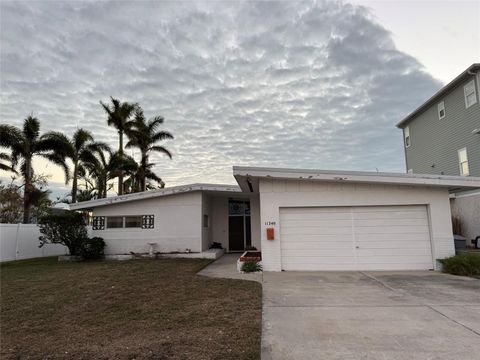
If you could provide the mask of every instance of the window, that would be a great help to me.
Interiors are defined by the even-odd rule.
[[[141,228],[142,226],[142,216],[126,216],[125,219],[125,228]]]
[[[111,216],[106,218],[106,224],[107,229],[131,228],[154,229],[154,215],[137,215],[135,216]],[[94,225],[96,228],[96,230],[103,230],[102,221],[105,223],[105,217],[97,217],[97,219],[94,218]]]
[[[440,102],[437,106],[438,111],[438,115],[439,119],[443,119],[445,116],[445,108],[444,101]]]
[[[107,228],[123,228],[123,217],[119,216],[115,216],[111,217],[107,217]]]
[[[205,214],[203,216],[203,227],[205,228],[209,228],[209,216]]]
[[[468,108],[473,105],[477,102],[475,85],[474,80],[473,80],[464,86],[464,90],[465,102],[466,108]]]
[[[467,153],[467,149],[465,148],[458,150],[458,157],[459,161],[460,175],[464,176],[468,176],[469,174],[469,169]]]
[[[404,137],[405,147],[407,147],[407,148],[411,145],[411,141],[409,128],[407,125],[404,130]]]

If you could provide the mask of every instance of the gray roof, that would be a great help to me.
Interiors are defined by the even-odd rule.
[[[452,176],[425,174],[387,173],[378,172],[349,171],[302,169],[274,168],[255,167],[243,167],[233,166],[234,176],[239,184],[241,189],[246,192],[258,192],[258,178],[267,178],[278,179],[337,182],[370,183],[398,185],[445,187],[452,192],[480,189],[480,177],[474,177]]]
[[[449,83],[443,87],[430,98],[406,117],[398,123],[397,122],[396,127],[401,128],[405,127],[406,123],[413,119],[416,116],[430,106],[435,103],[449,91],[456,86],[467,77],[472,75],[473,71],[474,72],[480,71],[480,63],[475,63],[470,66],[453,80]]]
[[[127,202],[153,198],[178,194],[196,191],[225,192],[241,192],[240,187],[236,185],[206,184],[196,183],[194,184],[184,185],[149,191],[135,193],[122,195],[87,201],[75,203],[69,205],[70,210],[91,209],[97,207]]]

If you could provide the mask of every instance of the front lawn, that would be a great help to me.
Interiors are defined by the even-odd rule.
[[[111,261],[80,263],[57,262],[56,258],[45,258],[1,264],[1,358],[55,358],[109,359],[113,358],[132,359],[260,359],[261,313],[261,285],[255,282],[207,278],[195,274],[209,262],[204,260],[165,260]]]

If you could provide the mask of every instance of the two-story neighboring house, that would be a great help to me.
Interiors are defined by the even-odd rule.
[[[425,174],[455,175],[480,177],[480,63],[475,63],[468,68],[400,122],[396,126],[403,130],[403,134],[407,173]],[[480,235],[480,193],[458,193],[453,196],[452,205],[452,213],[462,219],[464,235],[469,239]]]

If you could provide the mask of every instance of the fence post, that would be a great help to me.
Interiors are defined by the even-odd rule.
[[[19,259],[18,258],[18,237],[21,224],[22,223],[18,223],[17,226],[16,236],[15,245],[16,245],[15,248],[15,260]]]

